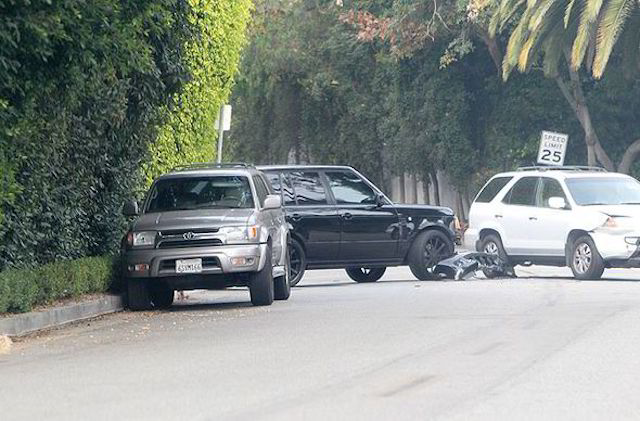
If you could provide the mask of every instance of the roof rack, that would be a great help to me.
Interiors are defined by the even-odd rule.
[[[519,167],[516,171],[556,171],[560,170],[565,171],[587,171],[604,172],[608,171],[604,168],[592,166],[529,166],[527,167]]]
[[[209,163],[205,162],[203,163],[193,163],[179,166],[172,168],[172,171],[199,170],[197,169],[226,169],[241,168],[252,169],[256,168],[253,165],[245,163]]]

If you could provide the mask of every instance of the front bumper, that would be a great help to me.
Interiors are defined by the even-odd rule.
[[[629,260],[636,260],[640,259],[640,244],[636,243],[628,243],[625,239],[640,238],[640,232],[612,233],[602,230],[595,230],[590,233],[593,240],[599,253],[606,262],[617,262]]]
[[[266,262],[267,244],[256,244],[231,245],[208,247],[198,247],[167,249],[128,249],[124,255],[124,269],[127,277],[137,278],[160,277],[184,277],[192,274],[179,273],[175,272],[175,261],[179,259],[202,258],[203,270],[195,275],[211,275],[232,274],[246,272],[255,272],[261,270]],[[234,265],[231,259],[240,257],[253,258],[253,263],[246,265]],[[136,266],[145,268],[145,264],[149,269],[136,270]]]

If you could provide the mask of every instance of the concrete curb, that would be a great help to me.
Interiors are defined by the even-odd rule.
[[[59,326],[68,323],[98,316],[123,310],[123,301],[121,296],[117,295],[105,295],[105,296],[92,300],[41,311],[30,312],[0,319],[0,335],[15,336],[21,336],[41,330]]]

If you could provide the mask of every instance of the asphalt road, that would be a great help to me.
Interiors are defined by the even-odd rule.
[[[640,271],[623,270],[604,272],[608,280],[578,282],[568,277],[568,270],[529,268],[519,270],[520,279],[435,282],[416,282],[405,268],[391,270],[376,284],[354,284],[340,271],[311,271],[288,302],[276,302],[272,307],[254,308],[248,304],[248,291],[195,292],[168,312],[119,313],[17,342],[9,356],[0,356],[0,418],[4,420],[153,420],[290,419],[331,420],[476,419],[499,420],[528,419],[640,419],[640,281]]]

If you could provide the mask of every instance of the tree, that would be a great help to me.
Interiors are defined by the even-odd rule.
[[[616,42],[622,35],[623,41],[619,52],[628,69],[638,70],[639,58],[640,30],[639,3],[635,0],[541,0],[535,1],[503,0],[493,13],[491,24],[491,32],[510,30],[509,40],[503,63],[503,71],[505,80],[514,67],[523,72],[530,71],[542,56],[544,74],[553,78],[577,117],[584,131],[584,137],[587,148],[589,165],[595,165],[597,161],[610,170],[614,170],[614,163],[602,145],[594,125],[592,115],[583,86],[585,82],[580,73],[580,67],[584,64],[586,68],[596,79],[602,77]],[[640,152],[640,138],[626,147],[616,169],[627,174],[631,170],[631,166]]]

